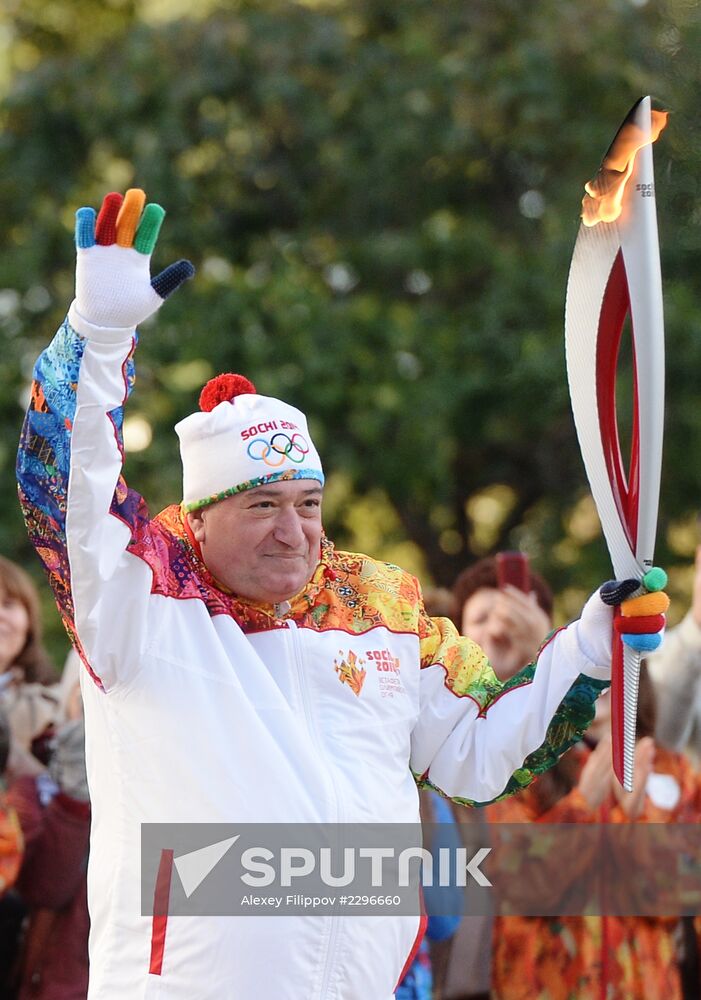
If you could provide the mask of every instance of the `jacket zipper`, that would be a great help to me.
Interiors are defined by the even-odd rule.
[[[285,620],[291,638],[298,684],[308,730],[312,736],[314,742],[319,749],[323,750],[322,744],[310,704],[304,668],[300,636],[298,627],[292,619]],[[321,982],[321,989],[319,993],[320,1000],[326,1000],[337,947],[340,930],[340,918],[333,914],[330,918],[330,929],[323,974]],[[339,800],[332,773],[327,769],[328,778],[336,813],[336,822],[339,822]]]

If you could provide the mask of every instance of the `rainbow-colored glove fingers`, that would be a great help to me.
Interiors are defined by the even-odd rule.
[[[146,204],[146,194],[140,189],[130,189],[125,196],[115,192],[106,194],[98,215],[92,207],[81,207],[76,214],[75,240],[78,254],[76,281],[76,308],[79,315],[94,325],[120,328],[135,327],[150,315],[187,279],[193,276],[195,269],[188,260],[178,260],[154,277],[150,278],[150,257],[155,247],[165,214],[164,208],[154,203]]]
[[[667,585],[667,574],[658,567],[654,567],[645,574],[642,581],[637,580],[611,581],[603,585],[600,591],[601,599],[610,606],[620,605],[620,614],[614,617],[614,628],[626,645],[643,654],[652,652],[660,646],[666,622],[665,614],[669,606],[669,599],[663,588]]]

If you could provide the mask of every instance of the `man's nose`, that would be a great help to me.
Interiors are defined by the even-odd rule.
[[[277,516],[273,533],[276,540],[281,542],[292,548],[298,547],[305,539],[300,516],[294,507],[290,507],[281,509]]]

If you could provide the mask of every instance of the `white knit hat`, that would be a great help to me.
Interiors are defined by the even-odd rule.
[[[185,512],[198,509],[237,493],[271,482],[293,479],[312,479],[324,484],[324,476],[320,460],[309,433],[305,415],[297,409],[277,399],[258,395],[253,384],[240,375],[224,374],[209,381],[202,391],[199,402],[201,411],[188,416],[174,427],[179,437],[183,471],[183,505]]]

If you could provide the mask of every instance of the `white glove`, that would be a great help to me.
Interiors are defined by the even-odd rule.
[[[95,210],[86,206],[76,212],[76,244],[77,248],[76,295],[70,314],[71,324],[81,333],[82,322],[91,326],[117,328],[129,332],[160,308],[166,298],[195,272],[190,261],[179,260],[152,279],[150,275],[150,258],[156,243],[165,212],[161,206],[153,203],[145,206],[145,193],[139,189],[130,189],[124,198],[115,192],[106,195],[96,221]]]
[[[622,614],[615,618],[615,628],[624,644],[643,654],[657,649],[663,640],[669,598],[663,589],[667,582],[666,572],[655,566],[645,574],[642,581],[634,579],[607,582],[589,598],[577,623],[577,637],[581,650],[595,665],[602,666],[610,664],[612,656],[612,630],[614,626],[614,608],[620,607]]]
[[[595,666],[604,667],[610,667],[612,656],[613,607],[605,604],[598,590],[589,597],[584,606],[579,620],[575,623],[578,643],[582,652]]]

